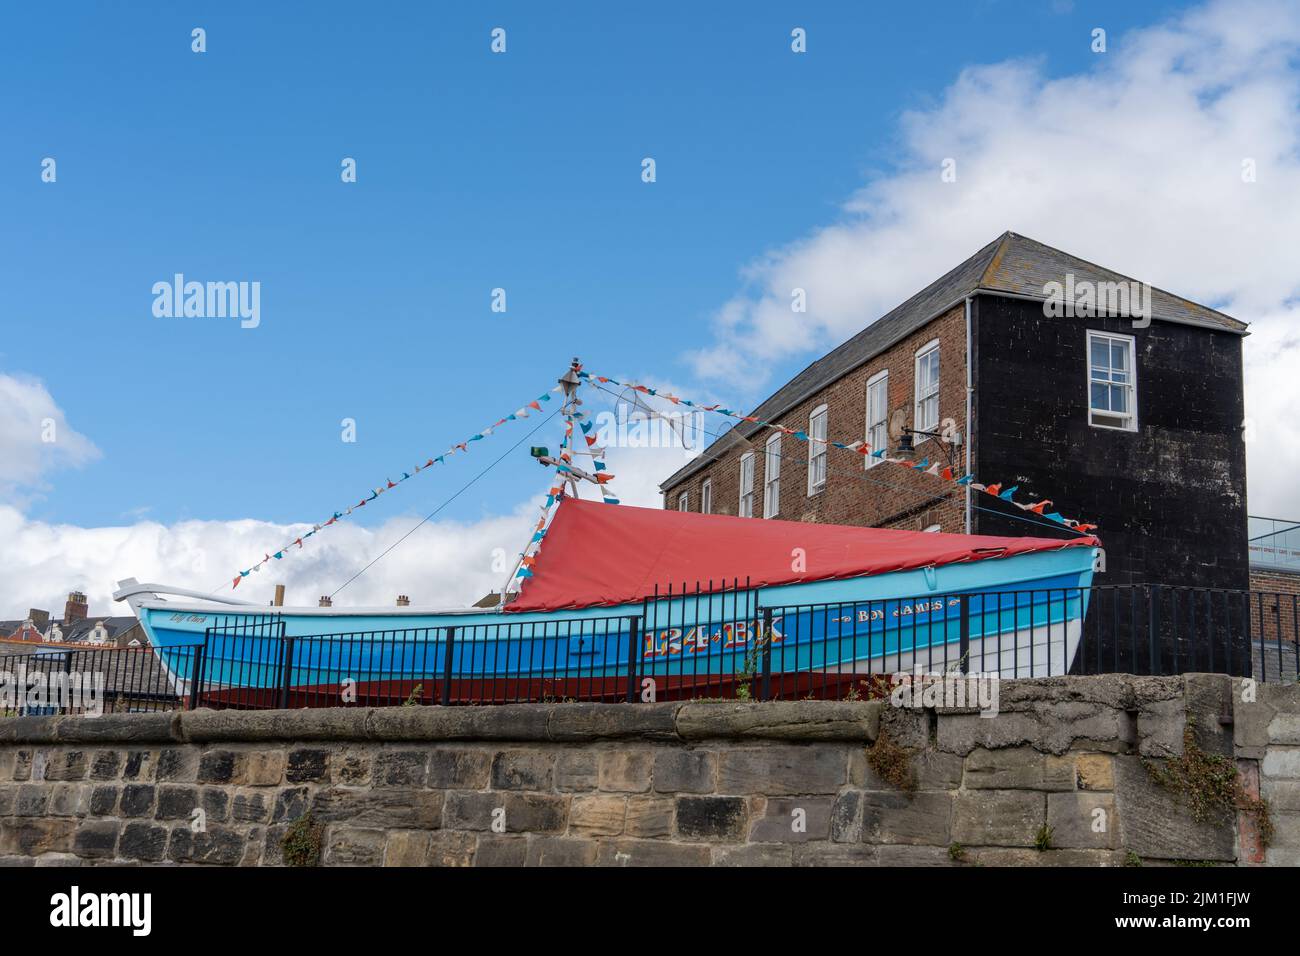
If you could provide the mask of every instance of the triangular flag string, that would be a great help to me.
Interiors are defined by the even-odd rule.
[[[568,445],[572,431],[572,418],[566,415],[566,427],[564,436],[561,440],[560,464],[556,466],[554,476],[546,498],[540,508],[539,518],[533,529],[533,534],[520,556],[520,561],[513,580],[519,582],[532,576],[537,554],[545,535],[551,513],[558,500],[563,497],[564,473],[569,470],[563,463],[569,459]]]
[[[593,475],[600,490],[604,503],[616,505],[620,503],[610,484],[613,475],[609,474],[604,459],[604,449],[596,445],[596,439],[591,433],[594,427],[587,414],[580,410],[578,401],[565,401],[565,427],[552,485],[540,509],[540,514],[533,535],[520,556],[520,563],[513,580],[521,584],[523,579],[532,577],[538,551],[543,543],[551,514],[556,504],[563,496],[564,484],[572,479],[565,476],[573,474],[573,455],[577,447],[574,440],[576,424],[586,446],[579,452],[589,456],[593,464]],[[575,364],[574,369],[580,377],[587,377],[581,370],[581,366]]]
[[[344,510],[333,512],[328,520],[313,526],[312,530],[294,539],[276,551],[265,555],[263,559],[249,568],[238,572],[232,579],[231,589],[237,588],[241,581],[252,572],[259,571],[263,565],[272,560],[281,560],[289,553],[289,548],[296,544],[301,551],[305,539],[349,516],[358,509],[437,463],[445,463],[448,458],[457,453],[467,453],[469,444],[481,440],[494,432],[496,428],[510,421],[529,417],[525,407],[540,411],[543,403],[552,401],[552,394],[562,392],[562,387],[557,385],[516,411],[475,433],[464,441],[454,444],[441,454],[426,459],[423,464],[416,464],[410,471],[403,471],[401,477],[395,480],[386,476],[383,483],[371,489],[368,495]]]
[[[578,376],[603,384],[609,384],[656,396],[676,404],[714,413],[781,432],[805,443],[817,442],[889,463],[931,476],[943,482],[968,487],[974,491],[989,494],[1018,508],[1080,533],[1086,533],[1096,529],[1098,525],[1081,522],[1046,510],[1051,500],[1024,503],[1013,500],[1019,486],[1013,485],[1004,489],[1002,483],[986,485],[978,483],[972,474],[957,476],[952,468],[943,466],[940,462],[931,463],[927,457],[918,462],[888,456],[886,448],[873,449],[867,442],[857,441],[849,443],[810,438],[805,432],[762,420],[752,415],[747,416],[717,404],[707,405],[673,395],[641,384],[620,381],[611,377],[596,375],[578,370]]]

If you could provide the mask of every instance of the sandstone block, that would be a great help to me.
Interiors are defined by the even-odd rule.
[[[384,858],[384,866],[402,867],[423,866],[428,864],[430,851],[431,833],[427,831],[413,830],[401,830],[388,832]]]
[[[945,792],[933,791],[908,794],[897,791],[867,791],[862,793],[862,837],[865,842],[876,844],[926,844],[947,846],[951,838],[954,795]]]
[[[427,779],[429,755],[427,751],[401,749],[380,751],[375,757],[373,763],[372,782],[375,787],[424,787]],[[323,761],[319,775],[310,779],[321,780],[327,777]]]
[[[761,794],[772,795],[834,793],[847,781],[848,750],[828,747],[801,747],[786,745],[776,745],[771,747],[738,749],[720,752],[719,757],[717,792],[727,794]]]
[[[488,751],[480,749],[452,748],[437,748],[430,753],[427,786],[439,789],[461,789],[474,790],[487,788],[490,777],[491,756]]]
[[[654,752],[648,749],[622,750],[602,751],[599,757],[598,772],[599,788],[606,791],[629,792],[647,792],[651,786],[651,779],[654,763]]]
[[[623,832],[627,805],[627,797],[621,795],[605,794],[575,795],[572,799],[569,818],[570,829],[572,833],[596,836],[618,835]]]
[[[665,749],[655,753],[653,775],[653,787],[656,792],[667,793],[712,793],[715,786],[717,760],[713,753],[701,751]]]
[[[536,750],[505,750],[497,753],[493,758],[491,773],[491,785],[493,789],[510,790],[550,791],[553,787],[555,758],[553,753]]]
[[[1077,792],[1073,793],[1053,793],[1048,795],[1047,825],[1052,828],[1051,847],[1063,849],[1118,849],[1120,828],[1113,794],[1105,793]]]
[[[1033,846],[1040,830],[1046,821],[1046,794],[1041,792],[1009,790],[960,791],[956,796],[952,840],[967,846]]]
[[[677,797],[675,815],[677,832],[682,837],[689,840],[734,841],[744,839],[748,816],[746,800],[741,797],[683,795]]]
[[[324,844],[322,859],[325,865],[346,866],[377,866],[382,865],[387,838],[383,830],[336,826],[328,828]]]
[[[284,778],[287,760],[285,752],[279,750],[252,751],[246,755],[245,772],[246,783],[251,787],[278,786]]]
[[[977,748],[966,757],[964,786],[969,789],[1023,789],[1057,791],[1073,790],[1075,786],[1075,762],[1072,758],[1049,755],[1024,746],[994,750]]]
[[[839,802],[830,797],[783,797],[767,799],[763,814],[752,821],[747,839],[752,843],[805,843],[811,841],[823,841],[831,837],[832,806]]]
[[[595,865],[598,854],[598,846],[595,840],[543,836],[530,839],[526,860],[527,866],[560,867]]]
[[[284,782],[294,784],[301,783],[322,782],[328,780],[328,766],[331,752],[322,748],[298,748],[289,751],[285,757],[284,768]],[[268,775],[273,768],[267,767]]]

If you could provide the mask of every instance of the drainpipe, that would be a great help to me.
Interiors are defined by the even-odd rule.
[[[969,475],[971,468],[971,447],[973,394],[972,363],[972,298],[968,296],[965,300],[964,307],[966,342],[965,356],[966,372],[966,406],[964,451],[965,461],[965,473]],[[972,501],[970,484],[966,483],[965,487],[965,533],[969,535],[972,530]]]

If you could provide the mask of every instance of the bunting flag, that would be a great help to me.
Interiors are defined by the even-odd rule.
[[[541,507],[538,520],[534,527],[532,536],[520,556],[520,561],[512,580],[519,583],[533,575],[532,569],[536,560],[536,554],[544,538],[552,509],[563,494],[564,475],[572,470],[567,463],[571,461],[570,445],[572,438],[574,420],[577,416],[573,414],[566,414],[564,435],[561,441],[559,460],[552,483]]]
[[[867,442],[844,443],[832,441],[822,443],[881,461],[892,463],[933,477],[944,482],[968,487],[973,491],[989,494],[1018,508],[1075,531],[1085,533],[1095,530],[1097,525],[1078,521],[1045,509],[1053,503],[1049,500],[1025,503],[1014,500],[1014,495],[1019,486],[1014,484],[1004,490],[1002,482],[989,485],[979,484],[972,473],[956,477],[951,467],[942,467],[940,462],[931,464],[927,457],[918,462],[888,456],[886,448],[873,449]],[[782,432],[806,443],[812,441],[806,433],[740,413],[717,404],[707,405],[669,394],[641,384],[626,382],[578,370],[579,377],[603,384],[609,384],[665,399],[675,404],[723,415],[739,421],[754,423],[761,427]]]
[[[386,476],[383,484],[371,489],[366,497],[342,511],[335,511],[327,521],[313,525],[312,529],[274,552],[266,554],[262,560],[234,576],[231,585],[233,591],[249,573],[258,571],[271,560],[282,560],[289,548],[296,544],[301,551],[305,540],[353,513],[355,509],[360,508],[424,470],[438,463],[445,463],[446,459],[459,452],[468,452],[469,443],[481,440],[494,432],[496,428],[511,421],[529,417],[527,409],[542,410],[542,403],[551,401],[552,394],[562,392],[562,386],[557,385],[520,408],[461,442],[454,444],[440,455],[427,458],[423,464],[417,464],[409,471],[403,471],[401,477],[395,480]]]
[[[592,423],[585,422],[580,425],[583,431],[593,465],[593,471],[604,503],[616,505],[620,502],[613,489],[609,484],[613,477],[608,471],[604,456],[605,449],[596,446],[597,438],[588,434],[592,429]]]

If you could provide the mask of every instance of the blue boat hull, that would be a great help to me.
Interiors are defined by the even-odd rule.
[[[758,674],[889,674],[901,671],[951,669],[965,655],[968,670],[1008,677],[1067,673],[1075,658],[1086,610],[1094,558],[1093,548],[1072,548],[853,579],[787,585],[744,592],[665,598],[635,605],[529,614],[293,609],[231,608],[204,602],[144,601],[135,609],[178,694],[188,693],[194,676],[207,688],[314,688],[332,692],[389,681],[428,688],[448,674],[456,681],[623,681],[632,673],[653,692],[657,684],[707,683],[716,677]]]

